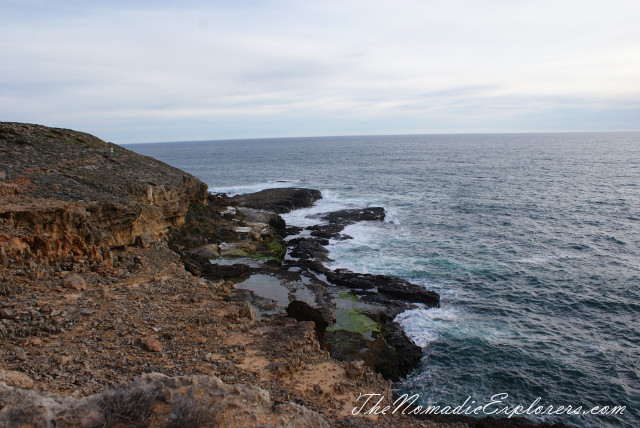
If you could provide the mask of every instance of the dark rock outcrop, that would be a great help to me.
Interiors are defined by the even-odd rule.
[[[413,284],[396,276],[355,273],[345,269],[338,269],[333,271],[329,271],[325,273],[328,280],[335,284],[353,289],[368,290],[376,289],[380,293],[395,299],[417,303],[423,303],[433,307],[439,307],[439,295],[418,285]]]
[[[386,379],[396,379],[407,374],[410,367],[404,366],[400,368],[400,353],[395,351],[387,342],[383,334],[374,331],[372,338],[368,338],[358,333],[345,330],[329,331],[326,334],[326,339],[329,346],[329,350],[332,357],[342,361],[362,360],[366,366],[379,373]]]
[[[297,209],[311,206],[317,200],[322,198],[321,192],[313,189],[299,188],[278,188],[274,189],[267,189],[256,193],[240,195],[230,198],[232,203],[239,206],[265,210],[272,211],[279,214],[288,212]]]
[[[296,266],[311,270],[320,273],[324,273],[329,271],[323,264],[330,262],[328,255],[328,250],[316,240],[312,238],[296,238],[291,240],[287,243],[289,250],[289,255],[297,260],[287,262]]]
[[[355,292],[344,294],[336,302],[337,322],[329,326],[322,338],[332,357],[345,361],[362,360],[364,364],[389,379],[394,379],[407,375],[420,361],[423,350],[411,340],[393,320],[396,315],[406,310],[414,308],[416,303],[439,307],[439,294],[395,276],[356,273],[343,269],[332,270],[328,266],[331,260],[325,247],[331,239],[351,239],[342,233],[346,226],[362,221],[383,221],[385,217],[384,207],[372,207],[358,209],[348,209],[311,216],[326,223],[305,227],[311,236],[294,237],[287,242],[290,258],[283,263],[283,267],[295,267],[307,275],[324,274],[327,281],[339,287],[345,287]],[[290,234],[303,233],[303,228],[287,228]],[[305,307],[290,312],[304,312]],[[311,315],[305,314],[303,319],[311,319]]]
[[[240,263],[236,263],[228,265],[216,264],[210,263],[204,273],[204,276],[209,279],[223,279],[236,278],[247,274],[250,272],[250,268],[248,265]]]
[[[353,209],[346,209],[322,214],[313,217],[329,222],[327,224],[310,226],[307,229],[312,231],[311,235],[315,237],[327,239],[339,239],[342,231],[346,226],[363,221],[383,221],[385,218],[385,210],[381,207],[369,207],[371,208]]]
[[[303,301],[296,300],[291,302],[290,302],[286,309],[287,315],[299,321],[311,321],[315,322],[316,332],[320,340],[324,336],[324,332],[329,325],[335,322],[335,314],[326,308],[316,308]]]
[[[384,325],[384,335],[387,342],[395,351],[397,362],[397,376],[404,376],[407,374],[419,364],[422,357],[422,348],[416,345],[404,332],[399,324],[395,322],[389,322]]]

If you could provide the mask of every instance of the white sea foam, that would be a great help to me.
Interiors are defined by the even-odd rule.
[[[344,268],[363,273],[374,273],[400,275],[411,268],[412,259],[403,256],[392,248],[403,240],[405,231],[399,226],[393,223],[379,222],[360,222],[355,224],[347,226],[342,233],[351,237],[353,239],[341,240],[330,240],[328,247],[329,257],[335,261],[331,264],[331,268]]]
[[[450,329],[455,325],[459,317],[458,311],[454,308],[433,308],[427,309],[421,308],[408,310],[399,314],[395,317],[395,321],[399,323],[407,334],[418,346],[425,347],[430,343],[438,339],[442,331]]]
[[[322,199],[316,201],[311,207],[295,210],[282,215],[283,218],[287,224],[300,227],[306,227],[319,224],[323,224],[327,222],[315,217],[319,214],[345,209],[361,207],[367,204],[360,204],[356,201],[342,199],[340,195],[336,192],[328,190],[322,190]]]
[[[403,328],[409,337],[418,345],[424,347],[444,336],[464,341],[474,338],[496,344],[512,342],[512,333],[507,325],[491,323],[473,317],[457,307],[448,305],[442,308],[420,308],[406,311],[397,315],[395,319]]]
[[[242,185],[217,187],[210,186],[210,193],[226,193],[232,196],[243,194],[252,193],[267,189],[274,188],[296,187],[304,183],[300,180],[272,180],[265,182]]]

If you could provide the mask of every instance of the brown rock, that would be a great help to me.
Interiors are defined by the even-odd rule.
[[[62,283],[63,287],[71,289],[78,291],[82,290],[86,290],[86,284],[84,280],[80,275],[75,274],[71,274],[63,279]]]
[[[29,345],[34,346],[39,346],[42,344],[42,340],[37,337],[31,337],[29,340]]]
[[[154,352],[162,353],[163,348],[162,345],[156,338],[150,336],[144,339],[144,346],[147,351]]]
[[[26,352],[23,349],[19,347],[15,347],[14,350],[14,354],[16,359],[23,361],[26,361],[28,357],[27,356]]]
[[[135,238],[135,244],[140,247],[144,248],[148,248],[151,244],[153,242],[153,238],[150,234],[146,233],[144,233]]]
[[[17,371],[12,371],[0,369],[0,381],[8,385],[9,386],[13,386],[21,388],[32,388],[34,383],[32,379],[24,373]]]
[[[240,318],[245,318],[251,320],[255,320],[256,318],[256,310],[254,306],[247,302],[243,302],[243,304],[239,311],[238,316]]]

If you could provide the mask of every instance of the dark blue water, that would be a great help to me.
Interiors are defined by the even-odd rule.
[[[494,393],[509,393],[508,403],[527,406],[539,396],[542,404],[557,406],[627,406],[624,414],[616,416],[546,416],[542,419],[587,427],[640,427],[640,134],[542,134],[346,137],[223,141],[219,142],[129,145],[133,149],[195,174],[217,191],[243,192],[278,186],[302,186],[322,189],[325,198],[315,210],[352,206],[383,205],[390,215],[386,223],[354,225],[347,232],[355,239],[331,244],[332,265],[365,272],[395,274],[438,291],[442,297],[441,309],[419,309],[400,315],[399,320],[424,351],[423,366],[400,385],[401,390],[420,393],[422,402],[458,406],[468,397],[484,405]],[[304,225],[306,210],[288,215],[287,221]]]

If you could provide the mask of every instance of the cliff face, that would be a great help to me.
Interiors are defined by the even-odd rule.
[[[82,259],[91,264],[111,264],[110,249],[150,241],[166,235],[168,228],[182,225],[189,205],[206,200],[207,186],[198,179],[152,158],[145,157],[81,132],[20,123],[0,123],[0,244],[0,269],[6,268],[10,261],[13,266],[28,263],[49,264]]]
[[[194,276],[185,270],[185,263],[193,259],[209,266],[208,257],[240,252],[277,268],[284,253],[275,229],[284,227],[284,221],[274,214],[233,207],[225,196],[206,196],[206,185],[188,174],[83,133],[28,124],[0,123],[0,426],[122,426],[135,423],[141,426],[324,426],[324,418],[334,426],[346,417],[362,391],[376,391],[391,399],[390,383],[360,364],[335,361],[319,347],[313,322],[299,322],[282,314],[266,315],[254,306],[263,301],[246,290],[236,289],[233,283]],[[171,229],[171,240],[161,239]],[[414,421],[407,418],[406,426],[414,426]],[[143,375],[154,372],[170,376]]]

